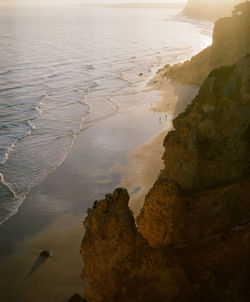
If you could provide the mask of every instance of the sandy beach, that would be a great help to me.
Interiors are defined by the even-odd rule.
[[[82,281],[80,277],[83,266],[83,262],[79,254],[80,246],[84,231],[82,223],[88,207],[91,207],[94,200],[99,199],[119,185],[127,187],[131,196],[130,205],[136,216],[141,208],[146,194],[153,184],[163,166],[161,158],[163,151],[162,142],[167,132],[172,129],[172,120],[177,113],[184,109],[186,103],[191,101],[197,89],[184,87],[167,82],[159,88],[155,86],[144,88],[143,92],[131,98],[127,106],[123,108],[116,114],[98,123],[81,133],[64,163],[29,193],[19,212],[1,227],[0,234],[2,239],[1,244],[1,300],[6,301],[39,301],[43,302],[66,301],[76,292],[84,295]],[[42,250],[49,250],[52,256],[45,261],[41,261],[39,255]],[[186,101],[183,103],[183,95]],[[180,102],[185,105],[179,106]]]
[[[161,122],[165,124],[165,128],[159,133],[151,138],[150,141],[137,147],[128,157],[128,164],[124,166],[117,166],[113,168],[122,173],[123,177],[122,176],[121,186],[126,187],[130,193],[130,206],[136,217],[139,214],[144,202],[146,194],[153,185],[164,165],[162,159],[163,151],[164,153],[163,140],[169,131],[173,130],[172,122],[174,118],[184,111],[186,107],[193,99],[198,91],[197,87],[193,86],[184,86],[163,77],[164,72],[160,71],[148,84],[148,91],[154,90],[160,93],[161,98],[153,103],[150,109],[152,112],[160,114]]]
[[[6,59],[1,62],[0,83],[1,114],[0,121],[0,302],[67,302],[76,293],[90,301],[197,301],[203,298],[207,301],[247,300],[249,275],[249,214],[248,209],[249,177],[249,136],[248,113],[249,56],[245,46],[250,5],[248,1],[234,8],[232,15],[216,22],[189,19],[189,13],[182,9],[186,3],[159,4],[76,4],[71,8],[53,9],[50,2],[41,10],[24,3],[19,8],[15,0],[1,12],[2,45],[0,49]]]

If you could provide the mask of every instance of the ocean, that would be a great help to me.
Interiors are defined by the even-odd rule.
[[[126,103],[128,98],[142,90],[158,69],[165,65],[184,61],[210,44],[213,26],[211,22],[191,20],[181,14],[180,10],[116,8],[80,7],[61,8],[19,8],[13,9],[1,8],[0,13],[0,171],[0,225],[16,213],[23,202],[27,193],[65,160],[78,134],[102,120],[117,113]]]

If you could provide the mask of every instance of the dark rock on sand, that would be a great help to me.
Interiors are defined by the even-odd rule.
[[[50,257],[50,255],[49,251],[45,250],[41,252],[40,255],[42,257],[46,258]]]
[[[87,302],[87,300],[83,298],[81,298],[81,296],[77,293],[75,293],[70,299],[68,302]]]

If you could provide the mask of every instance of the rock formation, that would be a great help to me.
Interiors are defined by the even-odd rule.
[[[204,190],[231,183],[246,176],[250,176],[249,161],[249,146],[248,146],[250,130],[248,127],[250,114],[249,101],[249,58],[244,58],[236,65],[221,68],[213,71],[204,82],[199,93],[185,112],[175,119],[174,124],[175,131],[171,132],[166,138],[164,144],[166,150],[164,156],[166,171],[163,173],[166,178],[177,180],[179,185],[185,190],[190,191],[195,191]]]
[[[250,56],[246,56],[235,65],[214,70],[203,84],[198,95],[184,113],[175,119],[174,124],[175,130],[167,135],[164,142],[165,150],[164,158],[165,168],[146,197],[145,203],[136,223],[128,206],[129,196],[125,189],[116,189],[112,195],[107,195],[104,200],[95,203],[84,222],[86,233],[82,243],[81,253],[85,263],[83,276],[88,302],[162,302],[190,302],[194,301],[215,302],[248,302],[250,294],[250,127],[249,121],[250,111]]]
[[[229,16],[231,12],[234,5],[240,2],[242,2],[242,0],[211,0],[207,1],[203,0],[188,0],[186,5],[183,11],[184,14],[190,17],[193,17],[203,19],[213,20],[213,21],[226,16]]]
[[[86,302],[88,301],[84,298],[80,298],[82,297],[77,293],[73,295],[68,302]]]
[[[228,17],[218,20],[215,24],[213,35],[213,41],[212,45],[205,49],[203,51],[182,64],[177,64],[170,68],[167,74],[169,76],[180,83],[187,84],[201,85],[203,81],[213,69],[228,65],[232,65],[239,61],[240,58],[250,53],[250,1],[248,1],[243,4],[238,5],[234,11],[232,17]]]
[[[152,249],[147,242],[137,230],[132,213],[128,206],[129,196],[126,189],[120,188],[115,190],[112,195],[107,195],[105,199],[95,203],[93,209],[88,211],[88,216],[84,222],[86,233],[82,243],[82,247],[81,252],[85,262],[85,267],[83,273],[83,278],[85,286],[87,301],[100,302],[108,301],[113,302],[117,301],[128,302],[170,301],[174,300],[179,301],[183,301],[186,290],[188,290],[188,283],[182,269],[174,263],[176,257],[170,256],[171,251],[166,253],[162,250]]]

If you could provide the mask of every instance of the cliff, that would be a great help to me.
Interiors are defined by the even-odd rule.
[[[237,5],[232,17],[228,17],[218,20],[215,24],[213,35],[213,41],[212,45],[208,47],[198,54],[182,64],[176,64],[167,72],[167,76],[169,76],[175,80],[183,84],[189,84],[200,85],[203,81],[213,69],[226,65],[231,65],[236,63],[242,57],[250,53],[250,1],[244,3],[244,5]]]
[[[249,122],[250,110],[250,56],[245,56],[235,66],[225,67],[212,71],[202,86],[199,93],[192,103],[174,122],[175,130],[167,135],[164,142],[165,150],[164,156],[165,168],[146,197],[145,204],[136,222],[128,206],[129,198],[126,189],[116,189],[112,195],[107,195],[104,200],[95,202],[84,222],[86,231],[81,250],[85,265],[83,276],[88,302],[148,302],[154,301],[183,302],[201,301],[214,302],[247,302],[250,294],[250,159],[250,126]]]
[[[203,19],[212,20],[214,21],[220,18],[227,16],[229,16],[231,12],[234,5],[240,2],[242,2],[242,0],[211,0],[207,1],[201,0],[188,0],[186,5],[183,11],[184,14],[190,17],[198,18]]]

